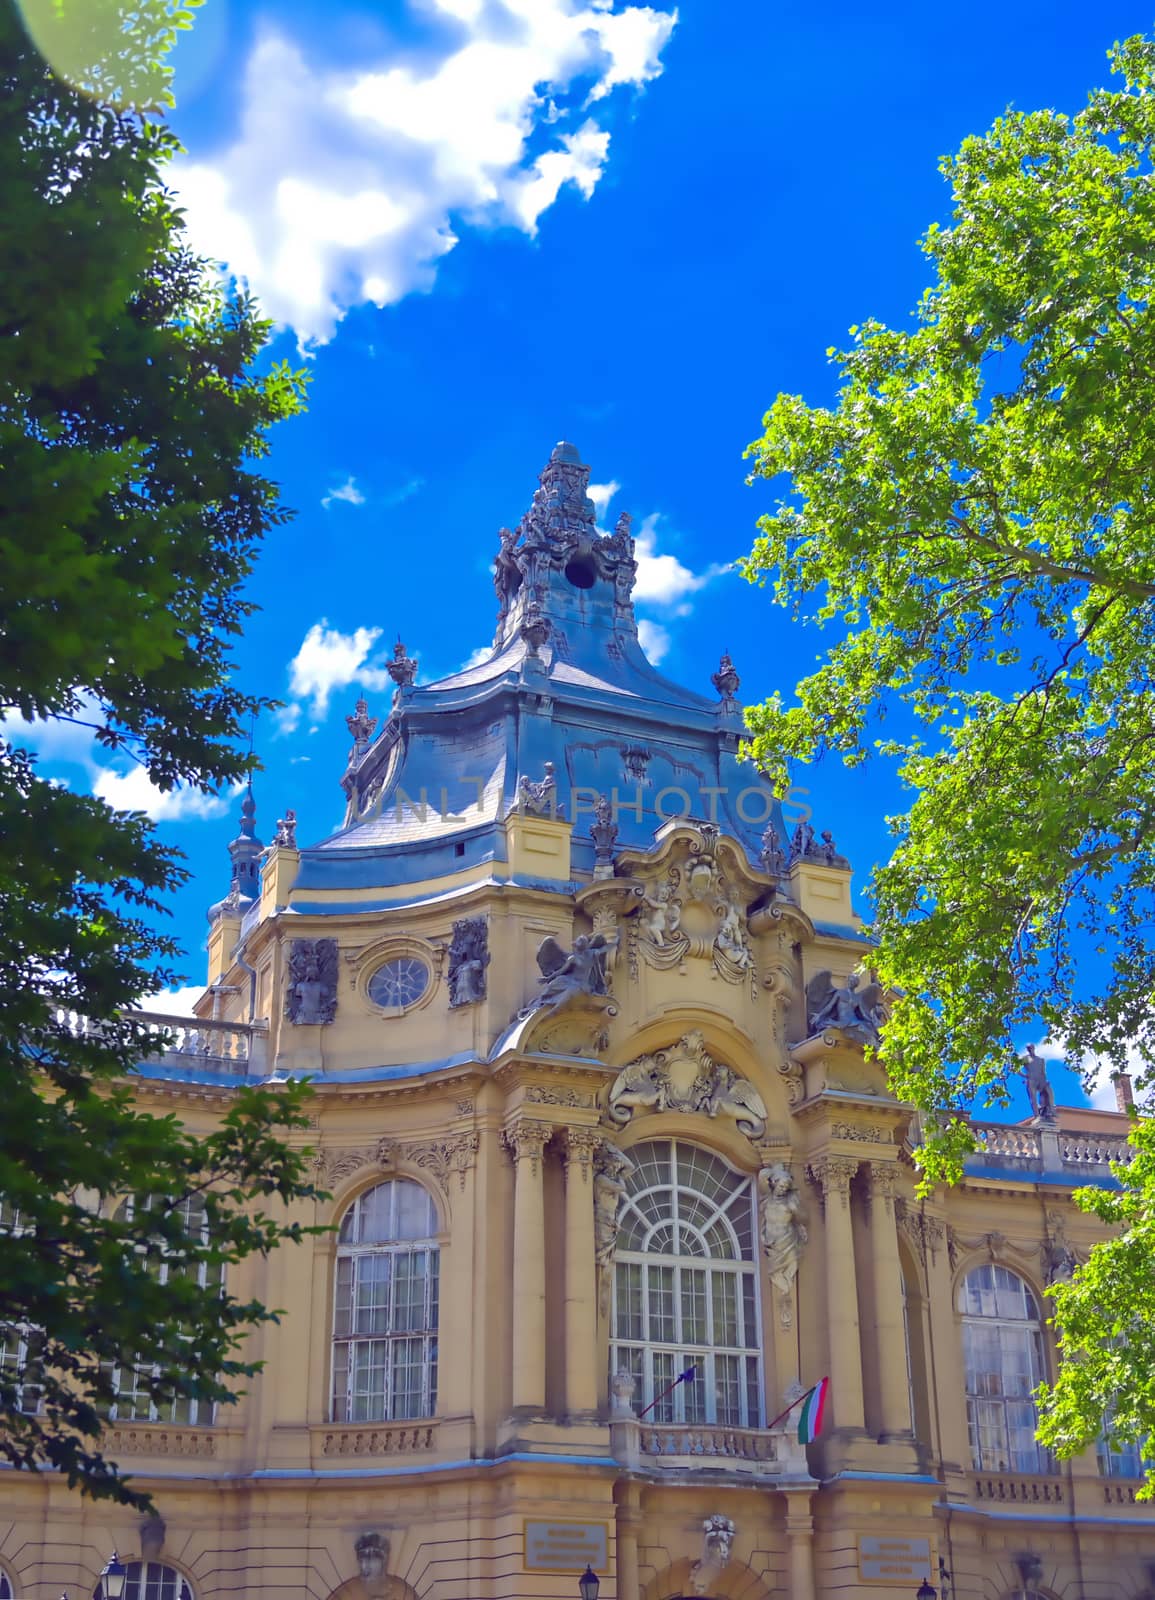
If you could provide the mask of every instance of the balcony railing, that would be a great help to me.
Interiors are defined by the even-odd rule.
[[[793,1430],[748,1429],[714,1424],[652,1424],[615,1416],[612,1428],[614,1454],[620,1459],[644,1467],[673,1470],[708,1469],[763,1476],[809,1477],[806,1455]]]
[[[1109,1175],[1110,1164],[1130,1161],[1132,1153],[1126,1134],[1071,1131],[1043,1124],[1029,1127],[980,1122],[971,1125],[981,1149],[971,1161],[1027,1173],[1068,1173],[1073,1181],[1082,1175]]]
[[[152,1012],[132,1012],[125,1014],[157,1038],[157,1049],[145,1059],[166,1060],[173,1058],[204,1068],[258,1074],[263,1070],[268,1033],[267,1028],[259,1024],[246,1024],[175,1016]]]

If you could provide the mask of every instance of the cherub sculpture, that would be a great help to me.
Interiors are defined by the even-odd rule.
[[[829,969],[823,969],[811,979],[806,991],[807,1026],[811,1037],[829,1027],[838,1029],[853,1039],[877,1048],[881,1042],[880,1026],[885,1019],[884,994],[881,985],[872,982],[860,988],[860,976],[851,973],[844,988],[835,987]]]

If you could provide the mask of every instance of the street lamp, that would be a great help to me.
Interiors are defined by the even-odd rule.
[[[115,1549],[101,1572],[100,1579],[103,1600],[121,1600],[124,1593],[127,1575],[127,1568],[120,1560]]]
[[[938,1600],[937,1590],[929,1583],[929,1577],[925,1577],[918,1590],[916,1600]]]
[[[579,1581],[579,1591],[581,1600],[597,1600],[599,1589],[599,1579],[588,1564]]]

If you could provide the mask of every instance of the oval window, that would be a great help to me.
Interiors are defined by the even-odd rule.
[[[368,981],[367,990],[370,1001],[384,1009],[403,1009],[414,1005],[426,994],[430,979],[428,966],[416,956],[402,956],[387,961],[377,968]]]

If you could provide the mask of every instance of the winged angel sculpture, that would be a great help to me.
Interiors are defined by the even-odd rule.
[[[519,1012],[519,1017],[524,1018],[539,1012],[550,1014],[560,1011],[577,996],[605,996],[607,992],[607,965],[611,947],[603,934],[576,936],[572,951],[568,952],[550,935],[540,943],[536,957],[541,974],[539,992],[530,1003]]]
[[[844,988],[835,987],[831,971],[823,968],[809,981],[806,992],[806,1008],[809,1036],[813,1037],[827,1028],[839,1029],[850,1038],[877,1048],[881,1043],[880,1028],[886,1017],[883,989],[881,985],[872,982],[860,988],[861,978],[856,974],[849,975]]]

